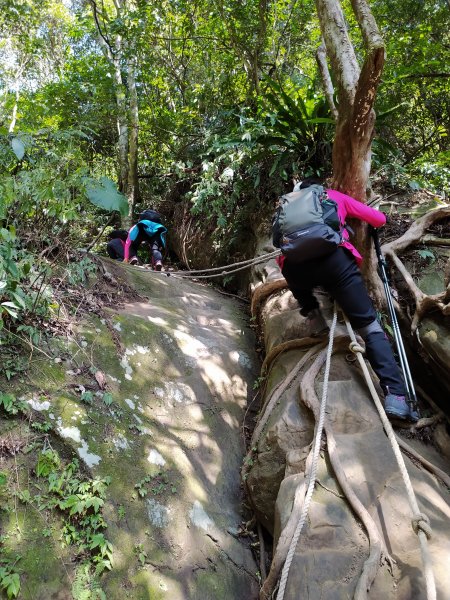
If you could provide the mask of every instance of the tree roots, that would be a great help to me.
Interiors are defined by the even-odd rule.
[[[406,233],[398,239],[383,245],[382,250],[385,255],[390,258],[405,282],[415,302],[415,310],[411,324],[411,331],[414,333],[419,325],[421,320],[425,314],[433,310],[440,310],[444,316],[450,315],[450,259],[447,265],[445,272],[445,280],[446,290],[440,294],[430,295],[425,294],[416,284],[408,270],[400,259],[398,255],[404,251],[412,245],[416,245],[421,242],[425,242],[429,236],[425,235],[428,228],[435,223],[443,219],[450,217],[450,207],[446,206],[431,211],[415,221]],[[433,244],[436,244],[438,238],[432,236]],[[448,241],[443,240],[443,246]]]

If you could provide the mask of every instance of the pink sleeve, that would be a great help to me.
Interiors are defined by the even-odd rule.
[[[130,233],[131,231],[135,226],[133,228],[129,230],[126,242],[125,241],[124,252],[124,260],[127,261],[129,260],[129,253],[131,244]]]
[[[344,205],[347,216],[357,218],[366,222],[375,227],[380,227],[386,223],[386,217],[383,213],[364,204],[347,195],[335,190],[327,190],[328,197],[337,201],[339,205]]]

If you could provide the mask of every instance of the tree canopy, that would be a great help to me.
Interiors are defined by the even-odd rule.
[[[110,218],[110,210],[128,220],[141,207],[169,200],[184,201],[194,214],[201,214],[220,233],[232,237],[240,211],[269,207],[280,190],[286,190],[292,179],[309,175],[329,176],[332,170],[332,147],[336,133],[336,120],[315,56],[323,37],[315,4],[311,1],[159,0],[150,4],[140,0],[3,0],[0,17],[0,218],[2,219],[2,239],[10,245],[3,268],[17,270],[29,249],[42,255],[64,241],[73,247],[86,247]],[[448,1],[403,0],[394,6],[385,0],[370,3],[373,16],[387,53],[375,100],[375,136],[372,144],[372,179],[381,179],[388,187],[427,187],[441,196],[447,195],[450,184],[449,149],[450,118],[448,87],[450,56]],[[364,61],[365,34],[349,4],[342,3],[343,19],[359,63]],[[339,74],[329,61],[330,81],[337,88],[331,103],[340,108]],[[19,303],[20,272],[3,302]]]

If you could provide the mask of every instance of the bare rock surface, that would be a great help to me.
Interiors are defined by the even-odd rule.
[[[61,349],[63,359],[39,361],[30,379],[36,387],[22,394],[32,409],[53,424],[67,455],[69,447],[92,477],[111,477],[104,509],[107,526],[104,534],[112,544],[114,568],[99,579],[107,600],[185,600],[256,599],[259,587],[256,564],[247,538],[239,536],[243,515],[240,470],[244,453],[242,421],[259,367],[253,334],[242,306],[236,301],[207,286],[130,267],[123,267],[129,282],[144,299],[108,311],[106,319],[92,314],[78,326],[78,334]],[[39,541],[14,547],[24,555],[23,599],[71,598],[76,565],[59,559],[56,524],[55,539],[46,543],[49,556],[38,550]],[[88,403],[80,401],[80,389],[91,390]],[[15,524],[11,519],[9,536],[12,544]],[[107,404],[101,399],[106,390],[111,396]]]

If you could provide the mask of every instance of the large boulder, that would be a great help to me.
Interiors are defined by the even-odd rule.
[[[349,348],[345,328],[338,323],[336,351],[332,357],[325,424],[337,444],[330,456],[324,443],[320,454],[315,488],[304,527],[294,553],[284,596],[285,600],[310,599],[334,600],[355,597],[360,598],[402,600],[426,597],[425,580],[418,538],[412,528],[412,512],[398,464],[360,370]],[[272,263],[258,268],[254,275],[253,298],[254,317],[260,325],[266,349],[267,370],[259,418],[244,469],[247,488],[259,520],[274,537],[274,559],[271,577],[282,545],[280,539],[295,504],[295,495],[305,483],[305,467],[314,436],[315,416],[305,403],[305,374],[312,362],[304,359],[313,342],[307,343],[307,326],[290,292],[285,289],[280,271]],[[424,468],[423,463],[405,452],[403,458],[420,510],[429,517],[433,533],[428,542],[439,599],[446,597],[450,582],[448,559],[450,551],[450,504],[448,463],[434,446],[421,441],[429,436],[410,430],[397,432],[416,454],[443,470],[441,479]],[[370,553],[368,536],[347,490],[352,490],[378,534],[382,550],[382,561],[368,593],[357,589],[359,579]],[[322,398],[323,367],[314,381],[316,397]],[[326,298],[321,296],[324,313],[330,324],[333,310]],[[264,588],[260,598],[267,598],[277,579],[276,574],[271,588]],[[436,334],[432,343],[446,344],[445,338]],[[445,442],[445,427],[439,430]],[[302,361],[305,365],[292,377]],[[270,251],[270,245],[261,246]]]

